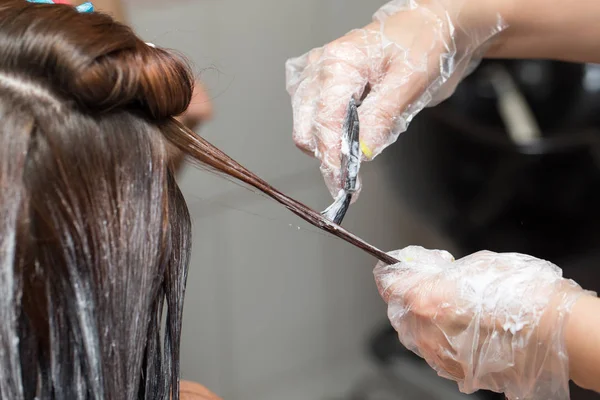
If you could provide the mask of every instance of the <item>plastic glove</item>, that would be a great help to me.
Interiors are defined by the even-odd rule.
[[[361,99],[366,95],[359,109],[361,148],[365,159],[372,159],[397,139],[399,133],[405,131],[412,118],[426,106],[435,104],[448,97],[454,90],[458,82],[482,55],[482,46],[505,26],[495,6],[487,6],[492,0],[471,1],[457,0],[395,0],[382,7],[374,16],[374,22],[362,29],[355,30],[321,48],[317,48],[298,58],[288,60],[286,67],[287,89],[292,99],[294,126],[293,137],[297,146],[318,158],[321,163],[321,170],[331,194],[336,197],[341,187],[340,156],[342,126],[350,98]]]
[[[549,262],[525,255],[513,253],[499,254],[487,251],[479,252],[455,261],[448,252],[412,246],[390,254],[402,262],[393,266],[379,265],[373,270],[380,293],[388,305],[388,316],[403,345],[422,357],[443,377],[457,381],[462,392],[469,393],[482,389],[505,393],[508,399],[544,400],[569,398],[568,360],[564,337],[567,319],[574,304],[581,296],[589,294],[574,282],[563,278],[561,269]]]

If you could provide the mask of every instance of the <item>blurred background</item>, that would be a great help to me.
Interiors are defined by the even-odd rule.
[[[435,109],[425,111],[385,154],[362,168],[364,187],[360,200],[349,210],[344,226],[382,249],[391,250],[413,244],[448,250],[458,257],[477,250],[519,251],[550,259],[589,289],[600,289],[600,274],[595,267],[600,257],[595,250],[600,235],[599,112],[600,69],[592,65],[509,61],[484,64],[460,86],[455,96]],[[180,179],[194,222],[194,244],[186,301],[182,355],[183,379],[200,382],[227,400],[275,400],[494,399],[493,394],[460,395],[455,384],[438,378],[421,360],[405,351],[388,325],[384,305],[378,296],[371,272],[376,260],[312,228],[261,195],[202,170],[187,165]],[[155,1],[129,0],[127,13],[136,30],[148,41],[177,50],[189,57],[212,98],[216,118],[199,129],[199,133],[260,176],[288,194],[320,211],[332,202],[314,161],[297,150],[292,141],[292,112],[285,86],[284,62],[369,22],[372,13],[386,1],[366,0],[183,0]],[[599,398],[588,393],[573,392],[573,400]]]

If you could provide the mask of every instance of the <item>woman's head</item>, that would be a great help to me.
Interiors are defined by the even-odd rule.
[[[80,14],[67,5],[34,5],[21,0],[0,0],[0,399],[163,399],[179,397],[179,348],[184,290],[189,257],[190,220],[187,208],[174,178],[168,155],[175,148],[202,165],[256,187],[310,223],[341,238],[383,260],[394,260],[300,203],[284,195],[172,118],[186,110],[192,94],[193,78],[186,64],[169,52],[145,44],[125,26],[100,13]]]
[[[164,139],[168,131],[181,129],[169,118],[184,111],[191,98],[193,78],[185,64],[168,52],[148,46],[123,25],[100,13],[80,14],[68,6],[33,5],[21,0],[0,2],[0,398],[104,399],[167,398],[170,386],[177,393],[180,323],[189,249],[190,223],[187,209],[168,164],[169,143]],[[166,303],[166,329],[161,333],[162,313]]]

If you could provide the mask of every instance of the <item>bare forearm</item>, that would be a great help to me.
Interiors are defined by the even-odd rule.
[[[571,0],[567,2],[556,0],[496,0],[499,4],[498,8],[509,25],[508,29],[502,33],[497,41],[491,48],[486,56],[494,58],[522,58],[549,59],[578,62],[600,63],[600,0]]]
[[[567,324],[566,335],[566,342],[570,365],[570,378],[578,385],[584,388],[600,392],[600,348],[600,299],[589,296],[581,298],[575,305]]]

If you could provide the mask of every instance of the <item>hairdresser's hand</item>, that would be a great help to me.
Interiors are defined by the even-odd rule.
[[[380,293],[388,305],[388,316],[404,345],[425,359],[441,376],[457,381],[462,392],[469,393],[482,389],[505,393],[509,399],[545,400],[549,398],[568,400],[568,361],[565,345],[565,331],[567,318],[575,301],[588,294],[573,281],[562,278],[562,270],[547,261],[516,253],[502,254],[482,251],[455,261],[448,252],[427,250],[420,247],[412,246],[390,254],[402,262],[393,266],[378,265],[374,272]]]
[[[204,86],[200,81],[196,81],[191,102],[185,113],[179,117],[179,120],[190,129],[194,129],[202,122],[206,122],[212,119],[213,115],[213,108],[211,100]]]
[[[365,97],[359,109],[361,147],[365,160],[371,160],[395,140],[417,113],[426,106],[439,102],[451,94],[458,82],[480,54],[480,47],[504,27],[497,4],[507,3],[506,0],[459,1],[455,0],[396,0],[389,3],[375,14],[373,23],[302,56],[288,61],[286,65],[287,89],[292,99],[294,123],[293,137],[297,146],[318,158],[321,163],[321,170],[330,191],[335,198],[341,186],[340,169],[341,131],[349,100],[353,95],[357,100]]]
[[[201,82],[197,81],[195,86],[191,102],[185,113],[177,118],[182,123],[187,127],[192,130],[196,129],[200,123],[209,121],[213,116],[213,110],[212,103],[208,94]],[[177,149],[171,148],[170,151],[170,159],[174,170],[177,172],[181,169],[185,157],[183,153]]]

